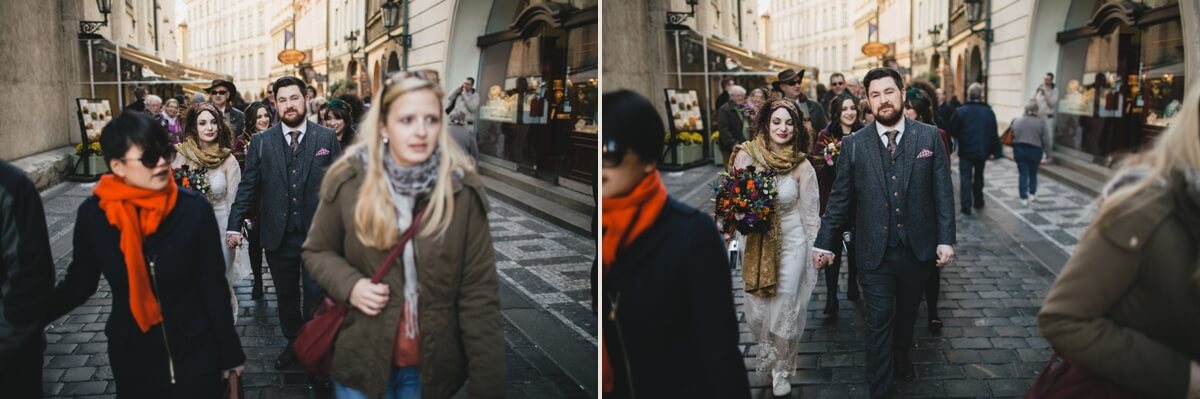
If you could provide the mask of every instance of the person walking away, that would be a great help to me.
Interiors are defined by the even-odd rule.
[[[54,291],[55,271],[42,200],[35,186],[21,170],[4,161],[0,161],[0,254],[0,261],[0,386],[4,387],[6,394],[14,397],[39,398],[43,395],[42,377],[43,352],[46,346],[44,330],[47,309]]]
[[[56,286],[46,321],[55,320],[79,306],[95,294],[102,274],[111,290],[111,313],[104,323],[108,358],[119,398],[217,398],[225,387],[223,379],[243,372],[246,360],[232,316],[233,311],[215,214],[206,198],[197,191],[179,189],[172,179],[169,166],[174,156],[164,130],[141,111],[125,111],[106,125],[99,139],[112,174],[103,175],[91,194],[79,207],[74,232],[73,255],[63,280]]]
[[[1035,103],[1031,103],[1026,106],[1024,115],[1013,120],[1010,124],[1013,137],[1012,145],[1013,151],[1013,157],[1018,169],[1018,192],[1022,205],[1027,207],[1031,203],[1037,203],[1037,178],[1038,170],[1043,159],[1044,149],[1049,148],[1050,135],[1046,133],[1046,125],[1039,114],[1040,106]]]
[[[251,299],[262,299],[265,293],[262,275],[263,251],[260,233],[262,228],[259,226],[261,210],[261,201],[255,200],[242,222],[241,227],[249,244],[247,250],[250,262],[251,271],[253,278]],[[250,115],[251,123],[245,124],[244,131],[240,133],[235,141],[232,153],[238,161],[240,171],[246,169],[246,153],[253,136],[268,130],[278,122],[276,116],[264,102],[252,102],[245,110],[245,115]]]
[[[602,295],[603,334],[601,338],[603,391],[606,398],[650,398],[675,397],[750,398],[745,362],[738,345],[739,335],[725,244],[710,217],[670,198],[655,166],[662,154],[664,123],[650,100],[627,90],[604,94],[602,101],[605,115],[622,115],[604,123],[602,154],[602,277],[604,281]]]
[[[960,185],[960,202],[961,212],[965,215],[971,215],[973,209],[982,209],[984,205],[983,193],[984,183],[984,168],[989,157],[1000,158],[1002,149],[1000,145],[995,114],[987,104],[982,102],[983,86],[978,83],[972,83],[967,89],[968,101],[955,111],[948,130],[951,136],[957,140],[958,146]]]
[[[1097,214],[1046,295],[1037,319],[1040,333],[1071,367],[1082,369],[1120,389],[1123,397],[1200,398],[1200,299],[1200,245],[1200,152],[1200,86],[1192,85],[1188,90],[1176,120],[1157,138],[1153,147],[1128,159],[1100,194]]]
[[[833,99],[830,103],[831,114],[838,119],[819,133],[810,151],[810,160],[817,177],[820,201],[820,215],[825,214],[830,193],[837,174],[833,164],[837,155],[830,152],[830,145],[840,146],[845,137],[861,129],[860,114],[856,99],[847,92]],[[832,318],[837,318],[839,307],[837,297],[843,252],[848,258],[847,300],[857,300],[860,296],[858,281],[858,270],[853,257],[853,239],[847,240],[843,239],[840,246],[836,241],[831,251],[834,256],[830,266],[825,269],[825,282],[827,289],[827,299],[823,313]],[[844,234],[838,233],[844,238]]]
[[[205,90],[209,94],[211,102],[218,110],[222,112],[223,119],[229,123],[230,130],[234,132],[242,132],[244,129],[244,115],[242,111],[233,106],[231,99],[238,96],[236,86],[231,82],[222,79],[218,79],[213,81],[211,86]]]
[[[467,396],[473,398],[503,398],[505,391],[504,333],[501,325],[499,287],[488,216],[487,190],[468,157],[443,133],[441,89],[432,71],[396,72],[387,77],[376,99],[379,106],[366,114],[362,139],[331,167],[322,184],[321,201],[303,249],[304,266],[330,297],[352,308],[334,342],[331,376],[337,398],[385,398],[395,399],[450,398],[466,384]],[[371,277],[399,244],[400,258],[380,283],[373,283]],[[408,229],[415,229],[415,238],[405,243],[398,239]]]
[[[743,104],[746,98],[745,90],[742,86],[734,85],[729,88],[729,100],[724,103],[720,108],[718,112],[718,145],[722,153],[724,160],[728,163],[731,157],[734,146],[746,141],[742,133],[744,124],[742,113]]]
[[[835,162],[837,174],[812,254],[816,266],[821,269],[832,262],[834,246],[851,220],[855,221],[855,249],[865,304],[867,375],[871,398],[888,398],[895,394],[895,378],[914,379],[915,375],[910,353],[917,310],[931,268],[947,266],[954,262],[955,226],[953,197],[947,155],[935,127],[904,118],[901,109],[904,97],[902,76],[891,68],[876,68],[866,74],[867,97],[877,117],[876,122],[843,140],[842,153]]]
[[[1048,137],[1043,141],[1047,144],[1042,147],[1047,163],[1051,158],[1052,147],[1054,138],[1054,124],[1053,119],[1059,96],[1054,81],[1054,74],[1048,71],[1044,78],[1043,83],[1036,88],[1035,93],[1031,101],[1035,102],[1038,108],[1038,115],[1043,121],[1045,125],[1045,135]]]
[[[306,84],[296,77],[284,76],[273,83],[281,122],[264,132],[252,136],[246,154],[245,167],[226,226],[239,226],[259,200],[265,208],[274,210],[260,214],[260,234],[268,265],[276,287],[280,325],[288,345],[276,359],[275,368],[284,369],[297,362],[292,344],[303,321],[320,298],[320,289],[302,268],[301,247],[306,237],[319,201],[320,185],[327,169],[343,152],[332,130],[306,120],[307,104],[304,94]],[[241,244],[242,236],[240,228],[230,227],[226,235],[226,245],[233,247]]]
[[[805,126],[808,131],[819,131],[826,128],[828,123],[823,107],[816,101],[807,98],[801,86],[805,70],[796,71],[789,68],[779,73],[777,81],[773,83],[775,88],[782,91],[783,97],[794,102],[800,110],[805,121]]]

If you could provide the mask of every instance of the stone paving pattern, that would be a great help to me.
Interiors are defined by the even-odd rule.
[[[1038,333],[1036,315],[1054,276],[1041,262],[985,217],[959,215],[956,206],[958,243],[956,250],[959,262],[942,271],[939,313],[945,325],[942,337],[933,337],[926,328],[927,314],[922,300],[917,321],[912,356],[918,378],[912,382],[898,381],[899,397],[1022,397],[1052,352],[1048,344]],[[821,312],[829,297],[822,275],[807,310],[810,321],[803,335],[797,373],[792,377],[793,397],[816,398],[865,398],[870,394],[865,375],[864,324],[862,320],[863,301],[850,301],[845,298],[846,268],[842,267],[839,317],[832,320]],[[1070,215],[1044,216],[1045,224],[1029,223],[1042,213],[1066,213],[1068,208],[1078,212],[1091,199],[1043,176],[1040,180],[1043,203],[1022,210],[1016,194],[1016,169],[1010,160],[996,160],[987,164],[988,207],[1003,207],[1010,218],[1014,209],[1025,222],[1044,232],[1060,230],[1072,235]],[[713,181],[717,167],[705,167],[663,176],[672,195],[697,208],[712,210],[706,193],[696,189]],[[770,374],[759,376],[753,371],[757,349],[744,322],[741,270],[731,270],[731,281],[740,320],[741,344],[754,398],[771,397]],[[1074,243],[1064,238],[1059,247],[1073,250]],[[951,176],[957,188],[958,181],[956,169]]]
[[[524,213],[494,198],[490,215],[501,281],[527,296],[579,335],[576,339],[581,347],[595,352],[595,316],[590,311],[590,265],[595,246],[594,240],[576,235]],[[107,339],[103,331],[112,303],[108,282],[101,278],[100,288],[86,303],[46,328],[48,344],[44,359],[43,377],[45,397],[112,398],[117,390],[107,356]],[[274,359],[286,344],[278,325],[274,287],[269,272],[263,271],[267,295],[261,300],[251,300],[249,279],[234,285],[241,304],[236,326],[248,360],[244,381],[248,398],[310,398],[331,397],[328,392],[311,390],[305,373],[297,367],[281,371],[274,370]],[[506,336],[507,398],[581,398],[590,396],[580,385],[565,375],[546,354],[507,319],[502,318]],[[73,230],[77,207],[91,192],[92,184],[67,183],[43,192],[43,198],[58,278],[62,278],[70,261]]]

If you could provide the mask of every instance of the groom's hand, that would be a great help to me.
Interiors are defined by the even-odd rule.
[[[938,245],[936,250],[937,254],[937,259],[936,266],[939,268],[943,268],[955,262],[955,251],[951,245]]]

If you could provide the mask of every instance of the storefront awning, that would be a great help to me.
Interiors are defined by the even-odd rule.
[[[806,78],[816,78],[818,74],[818,68],[774,57],[762,52],[752,51],[714,37],[705,37],[692,30],[679,31],[680,42],[689,42],[698,47],[704,48],[712,55],[724,58],[724,62],[718,63],[709,67],[707,71],[700,74],[714,75],[746,76],[750,75],[765,76],[776,76],[779,72],[789,68],[799,70],[806,70]],[[679,70],[672,72],[686,75],[695,74],[699,71],[692,72]],[[700,59],[710,59],[706,56]]]
[[[129,62],[139,65],[143,68],[141,76],[134,79],[115,81],[90,81],[81,83],[98,85],[113,84],[127,85],[172,84],[180,85],[184,91],[191,93],[202,91],[210,85],[212,80],[219,79],[232,80],[231,76],[166,59],[144,51],[127,46],[122,46],[118,49],[115,44],[107,40],[95,40],[93,44],[93,51],[105,51],[118,54],[122,62]]]

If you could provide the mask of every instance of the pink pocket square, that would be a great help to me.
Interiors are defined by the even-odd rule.
[[[925,158],[933,156],[933,152],[928,149],[925,149],[921,150],[916,158],[919,159]]]
[[[315,156],[318,157],[326,156],[330,154],[329,150],[325,148],[321,148],[320,150],[316,152]]]

